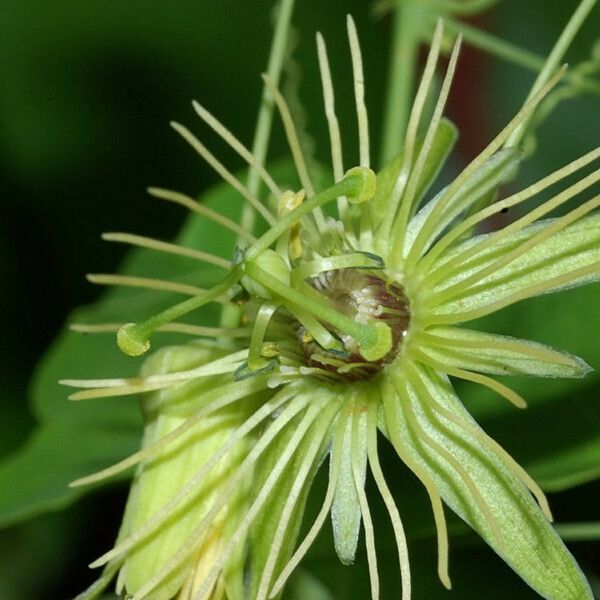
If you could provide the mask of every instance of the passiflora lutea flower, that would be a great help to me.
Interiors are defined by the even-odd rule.
[[[193,103],[197,114],[246,160],[271,192],[266,203],[235,178],[187,128],[175,123],[174,129],[231,184],[266,223],[266,231],[259,236],[177,192],[151,187],[150,194],[188,207],[239,234],[240,242],[232,260],[130,234],[107,234],[107,239],[192,256],[224,269],[222,281],[208,290],[172,283],[125,278],[103,281],[164,288],[191,296],[142,323],[120,325],[117,337],[120,348],[131,356],[145,353],[153,332],[166,329],[214,339],[163,349],[150,358],[139,378],[63,382],[87,389],[74,393],[73,399],[142,393],[146,426],[142,450],[118,464],[75,483],[93,482],[138,464],[124,520],[116,545],[92,565],[106,567],[102,579],[81,597],[91,597],[118,571],[117,590],[134,599],[276,598],[330,514],[336,550],[341,562],[352,563],[356,553],[360,530],[364,529],[373,599],[380,596],[374,530],[364,484],[369,468],[388,510],[397,545],[403,599],[411,596],[408,552],[402,522],[379,463],[378,440],[382,434],[428,491],[437,529],[439,578],[449,588],[448,543],[443,502],[462,518],[540,595],[557,600],[592,598],[587,581],[552,526],[549,506],[541,489],[509,455],[477,425],[454,392],[449,376],[485,385],[520,408],[525,400],[490,375],[524,374],[545,377],[582,377],[590,369],[581,359],[529,341],[472,330],[462,324],[529,297],[596,280],[600,272],[600,196],[594,196],[558,218],[544,217],[600,180],[599,168],[581,178],[497,232],[474,235],[476,225],[503,209],[521,204],[599,159],[598,148],[526,188],[490,204],[501,184],[513,175],[521,160],[514,136],[562,74],[562,70],[540,88],[490,144],[453,181],[429,200],[431,187],[457,136],[454,126],[442,118],[461,43],[457,40],[439,93],[433,98],[432,84],[444,28],[439,23],[409,121],[402,153],[376,175],[371,169],[362,62],[354,23],[347,19],[359,132],[359,164],[344,172],[341,139],[325,42],[316,37],[330,136],[334,185],[319,190],[311,179],[288,106],[270,78],[266,85],[283,119],[301,188],[283,189],[254,156],[203,106]],[[176,321],[213,301],[237,303],[241,320],[215,330]],[[297,544],[306,499],[316,472],[327,461],[329,480],[322,507],[305,537]],[[431,118],[425,123],[425,103],[433,102]],[[322,209],[333,205],[335,216]]]

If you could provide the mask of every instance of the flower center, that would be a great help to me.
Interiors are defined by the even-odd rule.
[[[338,374],[341,380],[346,381],[366,380],[372,377],[397,356],[409,326],[410,319],[409,302],[401,286],[384,279],[370,271],[353,268],[343,268],[324,272],[309,280],[312,287],[326,298],[337,310],[357,322],[365,324],[380,320],[390,328],[392,339],[391,350],[377,361],[368,361],[361,355],[359,345],[352,336],[331,326],[327,328],[342,341],[344,351],[326,350],[314,341],[305,328],[299,327],[298,332],[307,366],[315,367]]]

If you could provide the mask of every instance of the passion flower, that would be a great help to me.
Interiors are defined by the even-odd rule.
[[[267,228],[258,236],[247,217],[244,229],[180,193],[152,187],[151,194],[183,205],[238,233],[240,242],[232,261],[137,236],[113,234],[107,238],[188,255],[221,266],[226,273],[218,284],[207,290],[182,289],[180,282],[157,284],[192,296],[141,323],[120,326],[117,338],[122,351],[134,355],[148,351],[154,331],[168,329],[215,338],[161,350],[149,360],[139,378],[83,381],[69,380],[63,383],[89,389],[74,393],[73,400],[140,393],[147,426],[141,451],[75,484],[96,481],[138,464],[118,543],[92,565],[107,567],[101,581],[81,598],[92,597],[118,571],[117,591],[133,599],[276,598],[331,513],[336,551],[344,564],[354,561],[360,530],[364,528],[373,599],[380,595],[374,531],[364,483],[369,467],[389,513],[397,545],[403,598],[410,598],[408,551],[401,519],[378,461],[378,437],[386,436],[402,461],[427,488],[437,527],[439,578],[450,588],[444,502],[469,525],[540,595],[557,600],[592,598],[587,581],[552,526],[547,499],[532,478],[476,424],[455,393],[449,377],[473,381],[493,390],[520,408],[525,400],[489,375],[525,374],[546,377],[582,377],[590,369],[582,360],[537,343],[468,329],[460,325],[523,299],[596,280],[600,273],[600,196],[595,196],[558,218],[543,218],[600,179],[600,169],[580,178],[499,231],[474,235],[476,225],[494,214],[520,204],[577,173],[600,157],[598,148],[522,190],[490,203],[502,183],[512,177],[521,159],[518,135],[540,102],[562,76],[563,69],[538,89],[493,141],[447,186],[432,197],[429,191],[457,136],[454,126],[442,118],[461,42],[456,41],[439,94],[433,98],[432,83],[444,29],[438,24],[409,121],[403,152],[376,175],[371,169],[362,62],[353,20],[348,21],[360,144],[360,163],[344,174],[340,128],[335,115],[333,89],[324,41],[317,37],[335,184],[318,190],[310,176],[286,102],[268,77],[265,85],[281,114],[302,189],[282,189],[258,159],[200,104],[193,103],[197,114],[243,157],[272,194],[265,202],[235,178],[188,129],[176,123],[174,127],[248,202]],[[306,499],[316,472],[326,460],[330,478],[322,507],[304,539],[297,544]],[[214,301],[235,303],[221,329],[210,330],[176,321],[187,313]],[[426,123],[424,107],[429,101],[434,110]],[[335,204],[335,217],[322,207]]]

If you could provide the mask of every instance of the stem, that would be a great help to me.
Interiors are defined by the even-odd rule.
[[[294,0],[281,0],[267,67],[267,76],[277,87],[280,77],[285,55],[288,35],[294,4]],[[252,148],[252,153],[257,163],[262,166],[265,162],[273,118],[274,101],[266,85],[263,85],[262,96]],[[241,316],[241,308],[232,305],[224,307],[221,317],[221,325],[225,327],[237,327]],[[255,212],[250,205],[244,204],[241,219],[241,226],[244,230],[252,232],[254,228]],[[260,177],[257,169],[249,168],[247,187],[252,196],[258,197],[260,185]]]
[[[267,76],[277,87],[279,82],[285,55],[288,35],[294,3],[294,0],[281,0],[267,68]],[[266,85],[264,85],[252,149],[252,153],[259,165],[264,166],[273,118],[274,101]],[[251,194],[257,195],[260,185],[260,178],[257,169],[250,169],[248,175],[247,186]],[[241,224],[244,229],[253,230],[255,214],[251,207],[245,206],[242,216]]]
[[[456,34],[462,34],[466,43],[504,59],[508,61],[536,72],[540,72],[544,65],[544,59],[538,55],[505,41],[477,28],[455,20],[446,16],[444,20],[444,24],[448,30]]]
[[[543,57],[532,52],[505,41],[487,32],[448,17],[444,21],[445,27],[450,31],[456,34],[462,34],[465,43],[529,70],[538,73],[543,69],[545,62]],[[576,84],[581,90],[591,93],[600,94],[600,85],[593,81],[585,79],[568,72],[565,76],[565,80]]]
[[[561,34],[534,83],[525,102],[529,100],[548,82],[559,66],[563,59],[564,55],[589,13],[596,3],[596,0],[582,0]],[[518,146],[524,135],[531,116],[520,124],[506,142],[505,147]]]
[[[597,541],[600,537],[600,522],[578,522],[574,523],[558,523],[554,526],[562,539],[566,541]]]
[[[498,2],[500,0],[435,0],[435,5],[439,12],[450,13],[461,15],[469,15],[483,11],[489,8]]]
[[[383,140],[380,159],[380,166],[384,165],[401,151],[412,99],[415,70],[419,41],[418,31],[419,25],[418,15],[415,14],[411,3],[403,2],[398,4],[395,13],[389,71],[389,85],[386,99],[383,126]]]

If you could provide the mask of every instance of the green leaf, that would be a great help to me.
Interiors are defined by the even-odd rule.
[[[68,390],[56,382],[66,377],[98,378],[133,375],[139,371],[143,360],[124,356],[117,348],[114,333],[87,335],[70,331],[65,328],[40,363],[33,377],[31,389],[31,407],[40,424],[23,447],[4,459],[0,467],[0,488],[4,490],[0,502],[0,523],[6,525],[32,516],[40,512],[63,507],[83,494],[85,490],[68,488],[68,483],[74,479],[103,468],[131,453],[139,444],[141,425],[137,402],[130,398],[113,399],[74,403],[67,400]],[[126,288],[111,288],[93,305],[77,309],[69,319],[69,323],[127,322],[144,318],[181,299],[176,294]],[[120,271],[125,274],[182,281],[199,285],[209,285],[222,275],[215,267],[177,256],[136,248],[127,257]],[[234,234],[194,214],[189,217],[177,239],[178,243],[224,256],[231,256],[234,248]],[[241,197],[227,185],[221,183],[202,196],[202,202],[232,219],[237,219],[242,205]],[[218,307],[212,306],[198,316],[204,324],[215,324],[218,318]],[[183,337],[170,334],[159,334],[156,339],[157,345],[180,341]],[[288,178],[289,168],[281,166],[277,171]]]
[[[67,377],[97,378],[132,375],[138,372],[143,360],[124,356],[117,348],[114,334],[82,334],[65,329],[40,364],[34,376],[32,387],[32,406],[35,416],[42,421],[54,418],[70,409],[65,388],[57,384],[58,380]],[[129,322],[143,319],[182,299],[179,295],[167,292],[115,287],[105,292],[97,303],[76,310],[68,319],[68,323]],[[205,265],[184,257],[166,254],[145,249],[134,249],[127,257],[119,272],[128,275],[166,279],[204,286],[213,284],[222,273],[212,265]],[[189,217],[176,241],[181,244],[224,256],[232,256],[234,241],[234,234],[195,214]],[[222,183],[202,196],[202,203],[233,219],[240,212],[242,202],[238,194]],[[218,307],[212,305],[202,312],[200,317],[205,325],[215,324],[218,318]],[[164,344],[187,338],[159,333],[153,343]]]
[[[574,541],[593,541],[600,540],[600,521],[591,522],[557,523],[556,528],[563,540]]]
[[[542,402],[533,403],[526,411],[502,411],[483,420],[483,425],[490,435],[503,443],[543,488],[549,491],[559,491],[600,478],[600,440],[598,434],[600,427],[600,412],[597,401],[598,391],[596,386],[590,385],[569,396],[557,395],[548,397]],[[532,430],[540,435],[531,435]]]
[[[597,438],[584,440],[574,448],[568,448],[554,452],[552,456],[546,456],[526,460],[525,464],[528,470],[544,490],[553,492],[562,491],[586,483],[597,480],[600,476],[600,444]]]
[[[15,453],[5,458],[0,468],[0,489],[9,490],[0,500],[0,524],[9,524],[29,517],[40,512],[65,506],[83,493],[83,489],[70,489],[66,486],[72,480],[107,466],[132,452],[139,444],[141,431],[138,404],[130,398],[74,403],[67,401],[68,390],[57,383],[60,378],[98,378],[135,375],[139,370],[144,360],[124,356],[117,348],[114,333],[83,335],[65,328],[40,363],[33,377],[31,388],[31,408],[40,425],[26,444]],[[129,322],[143,319],[182,299],[174,293],[119,287],[108,289],[95,304],[78,309],[69,317],[69,323]],[[191,283],[203,287],[213,285],[223,274],[222,270],[184,257],[143,249],[135,249],[129,253],[119,272],[123,274]],[[233,256],[235,236],[232,232],[196,214],[190,214],[176,239],[177,243],[225,257]],[[224,182],[207,191],[200,199],[201,203],[238,222],[243,202],[241,196]],[[219,306],[213,305],[189,317],[188,322],[196,320],[204,325],[215,325],[219,317]],[[270,170],[280,181],[293,187],[296,181],[293,169],[288,163],[281,163]],[[180,335],[159,333],[153,341],[157,346],[183,341]]]
[[[56,383],[59,379],[70,377],[99,378],[120,375],[127,376],[138,372],[143,360],[125,356],[117,349],[114,333],[86,335],[69,331],[65,328],[46,356],[40,363],[34,376],[31,392],[33,412],[40,421],[53,418],[70,409],[64,389]],[[144,319],[172,304],[181,300],[181,296],[168,292],[144,290],[119,286],[108,289],[95,304],[77,310],[68,318],[69,323],[130,322]],[[128,254],[118,273],[127,275],[166,279],[206,287],[212,285],[224,275],[224,270],[185,257],[144,249],[135,249]],[[188,217],[175,241],[179,244],[228,258],[233,256],[235,236],[232,232],[193,212]],[[227,184],[222,183],[213,187],[200,197],[199,202],[237,222],[245,200]],[[220,308],[214,303],[189,316],[187,321],[210,325],[216,324],[220,315]],[[270,170],[275,179],[291,186],[296,183],[293,168],[287,163],[279,163]],[[153,347],[187,340],[180,335],[159,333],[153,341]]]
[[[133,452],[139,444],[141,425],[141,418],[121,402],[110,400],[100,405],[87,407],[83,414],[77,413],[75,406],[71,415],[50,421],[37,429],[24,446],[0,463],[0,487],[3,491],[0,497],[0,526],[5,526],[31,517],[41,512],[62,508],[85,493],[81,488],[69,488],[68,484],[73,480],[112,463]]]
[[[289,600],[335,600],[335,598],[327,588],[315,577],[311,573],[304,569],[298,569],[291,579],[287,592]]]

